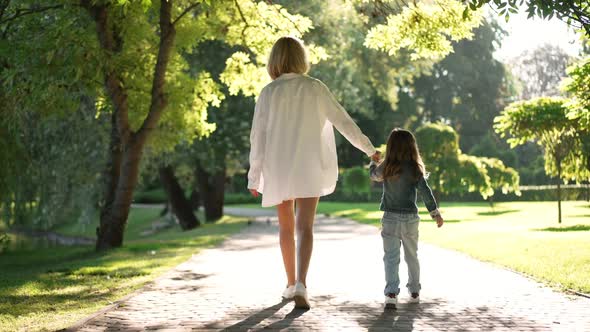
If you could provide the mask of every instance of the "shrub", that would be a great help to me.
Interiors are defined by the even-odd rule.
[[[134,203],[151,204],[157,204],[161,203],[162,204],[166,203],[167,199],[167,195],[162,188],[157,188],[159,189],[154,189],[145,191],[141,191],[135,192],[134,197]]]
[[[351,194],[360,193],[365,194],[370,193],[371,182],[369,178],[369,174],[367,170],[362,167],[353,167],[348,169],[343,172],[343,188],[346,193]]]
[[[260,196],[256,198],[251,195],[252,194],[246,193],[225,193],[224,198],[224,204],[228,205],[235,204],[246,204],[261,203],[261,196]]]

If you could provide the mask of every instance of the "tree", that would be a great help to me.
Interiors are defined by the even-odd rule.
[[[170,165],[159,167],[159,174],[161,182],[168,197],[168,200],[172,211],[176,216],[183,231],[184,230],[189,230],[200,226],[200,222],[193,212],[193,206],[189,199],[187,199],[183,190],[179,183],[179,182],[174,173],[174,169]]]
[[[470,150],[468,154],[481,157],[492,157],[501,160],[504,165],[514,168],[519,178],[517,183],[524,185],[542,185],[550,182],[551,178],[545,174],[544,167],[543,151],[541,147],[533,142],[528,142],[522,145],[513,148],[495,133],[492,127],[492,131]],[[495,186],[494,189],[499,189]]]
[[[510,104],[504,111],[502,115],[498,116],[495,121],[495,130],[503,137],[508,137],[508,141],[513,147],[531,140],[535,141],[545,149],[545,170],[548,175],[557,176],[558,216],[558,222],[561,223],[561,179],[576,178],[578,160],[576,150],[579,145],[579,141],[576,123],[567,118],[568,111],[565,105],[566,101],[561,98],[554,98],[544,97],[526,101],[521,101]],[[563,167],[566,165],[573,165],[573,167]]]
[[[563,81],[564,90],[572,98],[568,106],[571,110],[568,114],[568,118],[579,122],[582,128],[586,131],[590,131],[590,86],[588,83],[588,79],[590,76],[590,56],[589,56],[572,65],[572,66],[567,69],[567,78]]]
[[[561,96],[559,88],[560,83],[566,76],[566,69],[571,58],[564,50],[557,46],[546,44],[531,51],[526,51],[511,61],[510,66],[512,73],[521,83],[522,89],[518,100],[527,100],[535,97],[550,96]]]
[[[476,10],[487,4],[496,7],[497,15],[504,16],[507,22],[511,14],[517,14],[520,7],[526,6],[526,10],[529,18],[536,16],[549,20],[555,16],[569,25],[575,28],[584,30],[586,35],[590,37],[590,8],[586,0],[557,1],[531,0],[522,1],[518,2],[514,0],[465,0],[466,5],[464,13],[466,14],[471,10]]]
[[[459,141],[458,136],[454,130],[449,126],[439,123],[426,124],[418,128],[415,133],[417,142],[423,159],[426,165],[426,169],[429,174],[428,180],[434,191],[441,193],[448,193],[461,191],[460,180],[458,182],[456,177],[459,167]]]
[[[430,72],[414,80],[411,89],[416,107],[415,111],[423,122],[447,121],[456,130],[461,138],[460,144],[463,151],[468,151],[489,133],[495,116],[499,115],[510,96],[514,93],[511,88],[512,84],[510,76],[505,69],[505,65],[496,60],[493,55],[496,49],[501,42],[504,32],[494,20],[486,22],[474,30],[474,37],[470,40],[464,40],[454,43],[454,52],[448,55],[441,61],[435,64]]]
[[[493,158],[484,158],[463,154],[459,149],[459,137],[452,127],[442,124],[425,124],[416,130],[416,138],[429,175],[428,180],[435,192],[447,194],[452,193],[477,192],[485,199],[493,196],[496,190],[500,189],[504,194],[513,191],[518,193],[518,176],[515,170],[504,165],[500,160]]]
[[[374,1],[369,14],[374,17],[384,16],[386,21],[377,24],[369,30],[365,43],[367,47],[387,52],[390,56],[397,54],[401,49],[409,50],[411,59],[426,59],[439,60],[453,51],[451,41],[458,41],[465,38],[471,38],[473,29],[481,24],[482,16],[480,11],[464,12],[462,4],[455,0],[440,0],[433,3],[424,1],[416,2],[394,1],[393,7],[381,1]],[[367,13],[366,9],[360,13]]]
[[[98,114],[91,101],[87,100],[77,111],[67,115],[57,114],[46,116],[37,113],[21,111],[13,120],[0,119],[0,152],[2,161],[0,187],[0,200],[3,214],[2,219],[8,226],[17,225],[30,228],[49,229],[59,224],[76,220],[82,224],[89,224],[95,220],[97,207],[96,203],[100,194],[100,177],[108,143],[108,116]]]
[[[520,191],[519,187],[520,179],[518,172],[513,168],[505,166],[501,160],[493,158],[487,158],[477,158],[481,165],[485,168],[490,180],[490,186],[493,191],[499,190],[504,194],[508,194],[509,192],[513,192],[520,196]],[[494,194],[492,193],[488,200],[493,208],[493,200]]]
[[[578,155],[581,166],[578,168],[585,169],[585,173],[580,171],[578,178],[585,179],[590,182],[590,86],[588,83],[588,77],[590,77],[590,56],[589,56],[568,68],[567,72],[568,76],[563,83],[564,91],[569,94],[570,99],[567,105],[569,111],[567,115],[569,119],[577,123],[580,130],[580,147]]]
[[[205,212],[205,217],[208,222],[216,221],[223,216],[223,210],[225,187],[228,178],[243,170],[247,165],[249,146],[250,127],[254,109],[254,98],[241,94],[231,95],[224,85],[222,91],[226,97],[222,102],[218,109],[209,113],[209,121],[216,124],[216,130],[208,136],[195,140],[183,150],[187,162],[194,171],[194,183],[199,192]],[[221,41],[209,41],[199,48],[186,55],[192,71],[197,72],[203,70],[210,72],[215,80],[219,79],[225,68],[225,60],[239,49]]]
[[[494,133],[493,130],[486,135],[475,145],[468,151],[469,154],[482,157],[491,157],[499,159],[506,165],[511,167],[518,168],[520,165],[521,156],[503,140],[498,135]],[[534,149],[538,149],[538,146],[534,145]]]
[[[0,21],[4,39],[2,44],[3,82],[9,88],[2,94],[12,101],[13,109],[40,109],[40,100],[45,102],[44,107],[62,104],[68,109],[80,102],[75,97],[88,94],[96,98],[98,110],[110,114],[112,124],[108,163],[105,173],[105,192],[101,201],[100,225],[97,231],[97,251],[121,246],[133,192],[137,182],[140,162],[146,146],[155,151],[170,149],[182,138],[192,139],[209,133],[214,127],[206,122],[206,113],[208,105],[218,105],[223,96],[209,74],[203,71],[196,76],[188,75],[182,52],[197,47],[205,39],[221,39],[231,45],[242,46],[244,51],[234,53],[225,68],[224,77],[228,80],[239,76],[230,89],[240,82],[251,87],[260,82],[258,66],[252,71],[253,63],[260,64],[270,46],[281,35],[290,34],[300,36],[311,28],[311,21],[299,15],[291,15],[279,6],[249,1],[190,1],[186,0],[134,1],[101,1],[81,0],[78,4],[64,1],[52,5],[37,1],[3,2]],[[55,48],[55,44],[69,47]]]
[[[358,193],[367,194],[370,201],[371,191],[371,182],[367,174],[367,170],[362,167],[351,167],[353,168],[346,169],[343,174],[343,183],[344,191],[350,194]]]

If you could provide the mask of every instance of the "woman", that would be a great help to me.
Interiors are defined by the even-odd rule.
[[[280,245],[287,278],[287,287],[282,296],[287,299],[294,298],[297,308],[309,309],[306,278],[313,247],[313,224],[319,197],[334,192],[338,176],[338,168],[333,125],[353,145],[374,159],[379,160],[375,148],[322,82],[306,75],[309,69],[307,52],[300,40],[290,37],[283,37],[276,42],[272,49],[268,63],[267,70],[273,81],[262,90],[257,102],[251,132],[250,169],[248,175],[248,187],[253,196],[263,194],[262,207],[277,206],[280,234]],[[297,271],[295,271],[295,247],[294,234],[295,226],[297,231]],[[296,202],[297,216],[293,211]]]

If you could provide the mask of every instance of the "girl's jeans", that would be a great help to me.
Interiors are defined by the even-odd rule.
[[[384,294],[392,293],[397,295],[400,291],[399,287],[400,281],[399,277],[400,247],[403,246],[404,250],[404,257],[408,267],[408,284],[406,285],[410,293],[419,293],[421,288],[420,281],[420,269],[417,255],[418,235],[419,235],[418,228],[420,219],[417,214],[404,214],[388,212],[384,212],[382,220],[382,230],[381,234],[383,240],[385,273],[386,285],[384,290]]]

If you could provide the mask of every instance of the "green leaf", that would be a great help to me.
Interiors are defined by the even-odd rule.
[[[46,62],[48,65],[51,64],[51,63],[53,59],[55,54],[55,50],[49,50],[46,55]]]
[[[462,16],[463,20],[466,20],[469,16],[469,12],[470,12],[468,7],[464,7],[466,8],[463,11]]]

